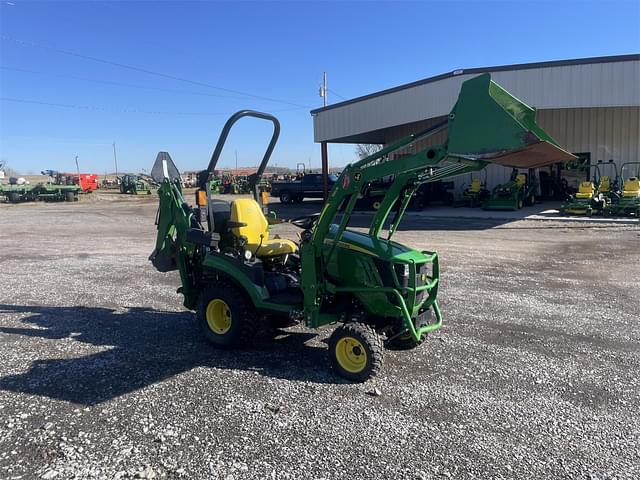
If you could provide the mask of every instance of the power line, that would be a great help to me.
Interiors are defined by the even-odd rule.
[[[196,92],[185,90],[173,89],[121,82],[106,80],[102,80],[76,76],[72,75],[52,73],[6,66],[0,66],[0,69],[10,71],[61,78],[66,78],[76,80],[103,84],[159,91],[171,93],[180,93],[192,95],[205,96],[232,99],[245,99],[245,97],[202,92]],[[303,109],[308,107],[299,107]]]
[[[311,108],[311,107],[288,101],[249,93],[223,87],[217,86],[204,82],[197,81],[177,76],[130,65],[103,59],[94,56],[86,55],[32,42],[28,42],[5,35],[0,35],[0,39],[16,43],[22,46],[27,46],[52,51],[58,53],[96,62],[110,65],[164,78],[175,80],[195,85],[202,86],[257,99],[290,105],[302,108]]]
[[[170,115],[217,116],[222,115],[227,116],[232,114],[228,112],[187,112],[165,111],[151,111],[142,109],[132,108],[116,109],[90,105],[82,105],[48,102],[30,99],[15,98],[9,97],[0,97],[0,101],[40,105],[89,111],[97,111],[123,113],[149,114],[156,115]],[[298,110],[299,108],[278,110],[281,112],[283,111]]]
[[[327,90],[332,93],[336,96],[344,100],[346,100],[347,99],[333,90],[327,87]]]

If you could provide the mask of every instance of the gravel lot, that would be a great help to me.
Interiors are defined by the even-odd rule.
[[[528,478],[640,478],[640,294],[640,229],[636,226],[555,223],[547,221],[430,220],[409,215],[395,239],[418,248],[438,249],[441,257],[444,328],[413,352],[388,352],[382,376],[359,386],[337,379],[326,369],[326,330],[315,332],[300,327],[241,352],[216,351],[203,342],[191,315],[181,307],[178,274],[160,274],[146,261],[155,241],[156,198],[95,195],[76,204],[0,205],[0,479],[142,478],[237,479]]]

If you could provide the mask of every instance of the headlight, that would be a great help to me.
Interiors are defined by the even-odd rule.
[[[403,287],[407,287],[409,282],[409,264],[399,263],[394,264],[394,268],[399,284]]]

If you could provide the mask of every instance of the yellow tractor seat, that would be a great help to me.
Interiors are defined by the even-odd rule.
[[[467,191],[470,193],[478,193],[480,192],[482,188],[482,184],[480,179],[473,179],[471,184]]]
[[[623,197],[640,197],[640,179],[636,177],[632,177],[624,181],[623,192]]]
[[[609,193],[610,191],[611,186],[610,177],[606,176],[602,176],[600,179],[599,184],[599,192],[602,193]]]
[[[243,223],[247,225],[230,229],[236,237],[245,237],[247,241],[245,248],[250,251],[258,257],[268,257],[294,253],[297,251],[297,246],[293,241],[285,239],[277,239],[269,240],[268,222],[263,213],[259,204],[254,199],[236,199],[231,204],[231,213],[230,218],[231,222]]]
[[[579,189],[575,196],[578,199],[588,199],[593,197],[595,187],[592,182],[581,182]]]
[[[526,183],[526,175],[524,174],[518,174],[516,177],[515,181],[519,188],[525,185]]]

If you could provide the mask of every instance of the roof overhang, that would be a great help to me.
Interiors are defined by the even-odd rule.
[[[640,54],[624,55],[521,64],[457,70],[313,110],[314,138],[316,142],[347,143],[385,143],[390,128],[412,124],[447,115],[455,103],[460,87],[464,81],[482,73],[489,72],[496,81],[528,104],[540,109],[627,106],[640,106]]]

